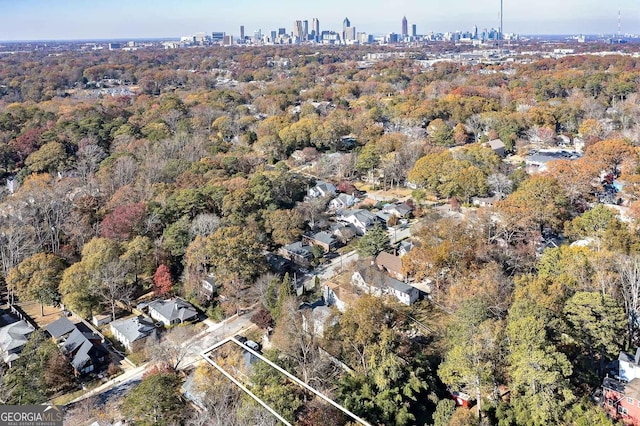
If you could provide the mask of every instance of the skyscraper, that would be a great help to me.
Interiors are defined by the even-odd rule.
[[[409,33],[408,30],[408,22],[406,16],[402,18],[402,35],[403,37],[407,37]]]
[[[295,22],[294,20],[293,31],[293,36],[298,38],[298,41],[303,41],[303,22],[300,20],[296,20]]]
[[[500,5],[500,23],[499,36],[499,40],[502,40],[503,38],[503,0],[501,0]]]
[[[303,31],[302,38],[304,41],[308,41],[309,37],[309,24],[308,20],[304,20],[303,23]]]
[[[245,37],[245,28],[244,26],[240,26],[240,38],[241,42],[243,42]]]
[[[318,40],[320,36],[320,31],[319,22],[318,18],[313,18],[312,23],[312,29],[315,40],[318,41]]]
[[[347,30],[351,25],[349,19],[345,17],[344,21],[343,22],[343,26],[342,39],[345,40],[346,40]]]
[[[415,38],[417,37],[417,26],[416,24],[412,24],[411,31],[411,36]]]

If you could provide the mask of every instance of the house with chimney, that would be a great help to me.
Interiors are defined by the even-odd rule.
[[[153,321],[141,315],[133,317],[119,320],[110,323],[110,328],[113,338],[120,342],[127,350],[131,351],[142,345],[146,338],[156,333],[156,327]]]
[[[352,275],[351,284],[356,287],[364,290],[365,292],[377,297],[388,296],[396,298],[400,303],[410,306],[418,300],[419,296],[419,290],[406,283],[391,277],[385,273],[362,263]]]
[[[314,187],[308,189],[307,193],[307,197],[311,198],[332,197],[335,196],[337,190],[335,186],[331,183],[322,181],[318,181]]]
[[[376,265],[380,270],[385,272],[392,277],[403,282],[406,278],[402,266],[402,261],[401,257],[385,252],[380,252],[375,260]]]
[[[341,210],[336,213],[336,219],[341,222],[352,225],[355,227],[357,235],[363,235],[378,222],[377,216],[367,210],[361,209],[357,209],[355,210]]]

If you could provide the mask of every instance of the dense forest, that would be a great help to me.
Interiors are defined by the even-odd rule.
[[[640,282],[640,150],[640,58],[629,55],[576,55],[557,59],[523,56],[499,63],[420,62],[421,54],[363,62],[367,48],[260,47],[102,52],[23,53],[0,56],[0,280],[14,299],[64,307],[86,318],[135,304],[136,297],[151,291],[184,297],[217,322],[257,303],[263,307],[254,322],[273,330],[268,358],[374,425],[609,425],[615,423],[591,397],[622,350],[633,353],[639,342]],[[318,336],[303,329],[291,276],[272,273],[265,254],[300,239],[304,232],[329,229],[328,199],[306,200],[307,190],[320,179],[374,189],[411,188],[413,250],[402,258],[402,271],[413,279],[431,282],[429,298],[410,308],[384,299],[363,295]],[[165,365],[148,374],[113,410],[141,424],[276,424],[207,366],[197,367],[196,374],[209,414],[194,414],[177,395],[183,378]],[[2,370],[1,403],[43,402],[72,380],[53,349],[37,333],[18,363]],[[310,401],[307,394],[261,367],[250,376],[256,393],[297,425],[346,424],[341,413]],[[528,173],[524,157],[564,141],[583,146],[581,158],[552,161],[545,172]],[[463,389],[476,400],[472,408],[457,407],[449,392]],[[212,298],[202,292],[201,281],[211,274],[219,287]],[[505,161],[486,144],[500,138],[509,156]],[[349,373],[319,354],[318,347],[349,367]],[[474,208],[473,199],[495,197],[493,206]],[[417,330],[413,319],[418,315],[430,332]],[[369,251],[359,250],[368,256],[389,248],[384,243]],[[441,205],[462,213],[445,216]],[[32,385],[26,386],[18,378],[31,375]]]

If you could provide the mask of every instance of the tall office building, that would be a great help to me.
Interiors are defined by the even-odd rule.
[[[320,33],[320,29],[319,22],[318,18],[313,18],[312,23],[312,29],[314,38],[317,42],[319,40],[321,35]]]
[[[286,35],[286,28],[279,28],[278,31],[278,35]]]
[[[240,40],[243,41],[244,41],[245,35],[245,28],[244,26],[240,26]]]
[[[302,40],[307,41],[309,40],[309,24],[308,20],[304,20],[303,23],[303,31]]]
[[[416,24],[412,24],[411,31],[411,36],[415,38],[417,37],[417,26]]]
[[[408,22],[406,16],[402,18],[402,35],[403,37],[407,37],[409,33],[408,30]]]
[[[349,19],[347,18],[345,18],[343,22],[343,26],[342,37],[343,40],[346,40],[347,30],[351,25]]]
[[[303,24],[301,20],[296,20],[295,22],[294,20],[293,31],[293,36],[298,38],[299,41],[302,41],[303,31]]]

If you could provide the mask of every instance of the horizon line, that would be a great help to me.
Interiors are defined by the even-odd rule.
[[[34,43],[57,42],[98,42],[121,41],[171,41],[180,40],[181,37],[175,36],[151,36],[147,37],[143,36],[130,37],[122,36],[114,37],[78,38],[62,38],[40,39],[16,39],[0,40],[0,43]],[[542,37],[546,36],[553,37],[574,37],[578,36],[591,37],[605,37],[610,36],[618,38],[640,38],[640,34],[595,33],[550,33],[538,33],[516,34],[521,37]],[[372,33],[373,36],[382,36],[391,33]],[[435,32],[432,34],[445,34],[449,32]],[[236,34],[224,34],[229,35],[239,38]]]

